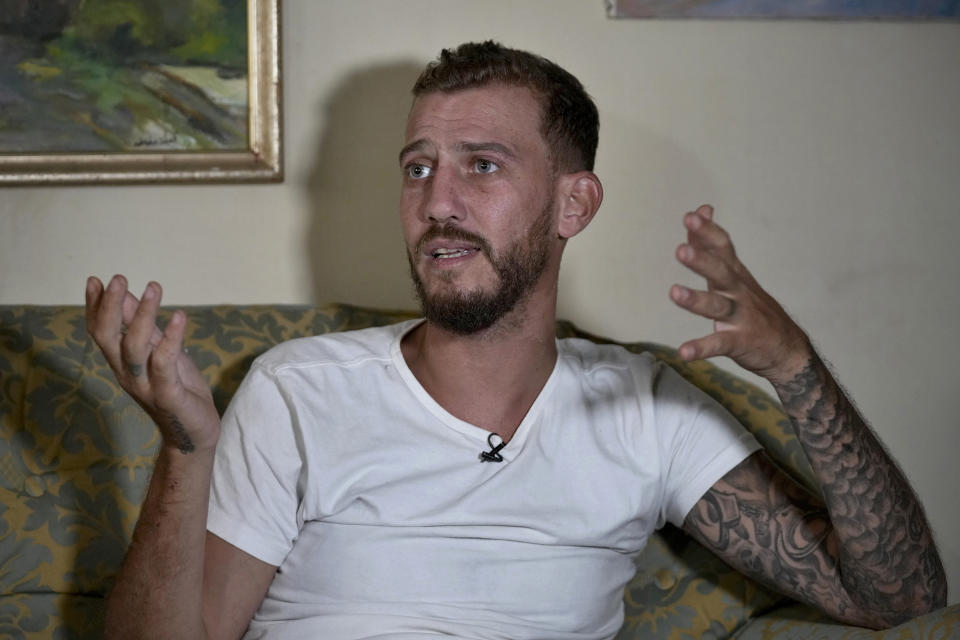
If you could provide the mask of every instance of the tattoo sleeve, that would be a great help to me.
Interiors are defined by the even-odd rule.
[[[818,607],[840,620],[871,627],[891,626],[946,604],[946,580],[926,517],[908,482],[819,358],[815,356],[790,382],[775,387],[820,483],[823,498],[813,496],[776,468],[764,454],[755,455],[731,471],[704,496],[687,518],[685,529],[732,565],[770,587]]]

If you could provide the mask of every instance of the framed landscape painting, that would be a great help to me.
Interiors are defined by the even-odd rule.
[[[172,182],[262,182],[282,180],[279,33],[279,0],[0,0],[0,185]]]
[[[622,18],[697,18],[844,19],[960,19],[960,0],[606,0],[608,16]]]

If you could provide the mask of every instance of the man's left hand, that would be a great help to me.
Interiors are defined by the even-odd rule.
[[[688,361],[723,355],[729,357],[742,367],[777,384],[789,381],[807,365],[812,355],[812,348],[806,335],[787,314],[776,300],[764,291],[738,258],[728,233],[713,221],[713,206],[704,205],[684,216],[683,222],[687,232],[687,242],[677,248],[676,257],[686,267],[706,279],[706,290],[696,290],[675,284],[670,291],[670,297],[680,307],[714,321],[714,331],[710,335],[686,342],[679,347],[679,356]]]

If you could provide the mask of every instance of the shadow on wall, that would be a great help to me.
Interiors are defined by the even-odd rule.
[[[674,345],[709,331],[709,322],[677,308],[668,298],[669,287],[676,282],[700,288],[704,282],[679,264],[674,251],[687,237],[681,222],[684,214],[707,202],[716,205],[720,222],[729,228],[742,227],[750,221],[739,207],[741,202],[727,202],[724,193],[738,193],[722,183],[732,181],[728,168],[704,166],[700,149],[684,146],[677,136],[651,128],[641,114],[634,118],[605,113],[601,103],[600,141],[596,171],[604,186],[604,203],[586,231],[568,242],[560,275],[558,316],[572,320],[588,331],[625,341],[646,341]]]
[[[340,302],[385,308],[417,308],[410,281],[398,213],[400,178],[397,157],[404,140],[404,130],[411,101],[410,89],[421,71],[423,64],[405,61],[361,69],[345,77],[322,107],[324,127],[307,183],[312,219],[307,241],[313,279],[313,298],[315,302]]]

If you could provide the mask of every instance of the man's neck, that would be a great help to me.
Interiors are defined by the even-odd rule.
[[[488,330],[465,336],[448,331],[430,322],[425,322],[405,337],[401,346],[404,357],[410,369],[427,392],[447,411],[461,420],[496,433],[506,441],[512,437],[553,371],[557,356],[555,338],[555,299],[544,305],[529,304],[508,314]]]

